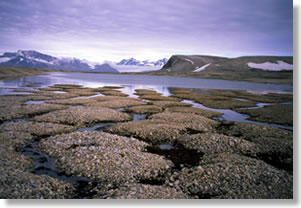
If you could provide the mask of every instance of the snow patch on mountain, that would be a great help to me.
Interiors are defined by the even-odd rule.
[[[261,63],[259,64],[251,62],[247,63],[247,65],[251,68],[255,68],[270,71],[274,71],[289,70],[293,70],[293,65],[279,60],[278,59],[277,63],[273,63],[269,62]]]
[[[193,65],[195,65],[195,64],[192,60],[185,58],[185,60],[189,62]]]
[[[161,59],[157,61],[156,61],[145,60],[141,61],[134,58],[130,58],[128,59],[123,59],[119,62],[115,64],[118,65],[122,65],[135,66],[156,67],[161,67],[165,64],[167,63],[168,59],[166,58]]]
[[[47,55],[48,54],[43,54],[39,52],[31,50],[25,51],[19,50],[15,53],[6,52],[0,56],[0,66],[9,66],[22,67],[41,68],[58,69],[62,69],[74,71],[102,72],[109,72],[118,73],[118,71],[107,64],[102,64],[86,61],[88,60],[82,60],[75,58],[59,58]]]
[[[197,68],[195,68],[197,69],[192,72],[199,72],[204,70],[210,65],[212,64],[210,63],[207,64],[201,67]]]
[[[12,58],[6,57],[0,57],[0,63],[10,61],[11,59]]]

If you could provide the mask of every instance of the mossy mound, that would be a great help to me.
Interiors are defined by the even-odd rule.
[[[179,101],[182,100],[174,97],[164,96],[163,96],[159,94],[142,94],[144,95],[140,95],[139,98],[142,99],[154,101]]]
[[[0,180],[1,184],[0,189],[0,198],[5,199],[49,199],[58,199],[69,198],[74,189],[72,185],[55,179],[44,175],[38,176],[28,172],[27,171],[34,166],[31,159],[17,152],[12,147],[19,142],[12,144],[9,140],[15,139],[19,141],[25,140],[22,136],[28,137],[29,135],[19,132],[6,132],[4,133],[0,133]]]
[[[65,110],[61,110],[53,112],[48,113],[43,115],[32,118],[33,121],[44,122],[57,123],[62,124],[73,125],[76,127],[85,127],[90,126],[94,124],[102,122],[121,121],[126,121],[131,119],[131,116],[125,113],[120,112],[109,108],[91,107],[77,108],[79,107],[75,108],[70,108]]]
[[[257,145],[257,158],[262,160],[279,168],[291,171],[293,170],[293,132],[269,126],[246,123],[232,122],[226,122],[220,124],[217,128],[217,132],[227,135],[234,136],[250,141]]]
[[[155,91],[156,90],[142,89],[135,89],[135,94],[139,96],[148,95],[160,95],[162,94]]]
[[[50,112],[52,111],[66,109],[67,107],[62,105],[50,104],[28,104],[30,105],[14,103],[7,102],[4,100],[5,101],[7,105],[3,107],[0,108],[0,122],[19,118],[26,118]]]
[[[235,97],[228,96],[228,94],[224,95],[225,94],[215,94],[208,90],[207,91],[201,90],[191,89],[193,90],[184,89],[186,90],[180,89],[182,90],[173,89],[172,91],[173,95],[172,96],[177,98],[182,99],[192,100],[198,103],[200,103],[207,107],[219,109],[230,109],[248,107],[252,107],[256,106],[256,102],[252,101],[245,100],[245,101],[237,99],[237,96]]]
[[[118,136],[101,132],[78,132],[76,133],[60,135],[48,138],[40,144],[41,149],[46,152],[51,156],[57,158],[59,167],[68,174],[77,174],[88,177],[107,184],[108,183],[119,186],[124,183],[145,180],[150,180],[163,177],[167,171],[171,170],[172,163],[160,156],[144,152],[147,144],[136,139],[123,137]]]
[[[129,185],[123,186],[117,189],[111,190],[107,193],[107,198],[110,199],[189,199],[189,196],[178,190],[174,188],[166,186],[151,185],[137,184],[133,184]]]
[[[155,114],[149,117],[150,119],[154,120],[163,121],[169,123],[175,123],[182,124],[186,126],[186,128],[190,128],[201,132],[206,132],[212,130],[212,126],[216,124],[217,122],[213,120],[197,115],[193,114],[181,113],[179,113],[164,112],[162,113]]]
[[[100,102],[93,102],[85,104],[88,106],[100,107],[115,108],[123,108],[131,106],[142,105],[146,105],[146,103],[134,98],[127,98],[119,97],[113,100],[106,101]]]
[[[51,123],[33,122],[11,122],[0,125],[0,132],[12,131],[13,132],[21,132],[28,133],[34,136],[43,137],[50,136],[58,134],[71,132],[76,129],[75,128],[75,127],[67,125]]]
[[[179,107],[189,107],[193,105],[190,104],[177,101],[150,101],[152,102],[147,102],[151,105],[155,105],[163,108],[172,107],[178,106]]]
[[[187,113],[191,113],[203,116],[208,118],[217,117],[222,115],[223,114],[218,112],[206,110],[197,108],[185,107],[170,107],[165,110],[168,112],[174,112]]]
[[[101,92],[103,95],[112,96],[127,97],[128,97],[128,95],[117,90],[112,90],[109,89],[105,90]]]
[[[263,122],[280,124],[289,126],[293,126],[293,104],[278,104],[274,105],[264,106],[263,108],[255,109],[238,109],[236,110],[237,112],[246,114],[250,115],[250,120],[258,121]]]
[[[293,177],[286,172],[277,169],[267,164],[262,161],[234,154],[223,153],[221,154],[204,156],[199,166],[192,168],[183,168],[181,172],[171,177],[174,184],[187,193],[198,196],[200,198],[219,198],[256,199],[289,199],[293,198]]]
[[[83,99],[77,98],[79,99],[64,99],[54,100],[46,101],[46,103],[54,104],[65,105],[70,105],[74,106],[78,105],[82,105],[90,103],[97,102],[97,100],[92,98],[87,99],[85,98],[81,98]]]
[[[162,112],[164,110],[161,107],[153,105],[140,105],[138,106],[134,106],[126,108],[127,111],[139,114],[150,114]]]
[[[193,115],[182,113],[171,113],[165,112],[163,113],[155,114],[149,117],[152,120],[145,120],[141,121],[133,122],[120,123],[114,126],[107,128],[106,131],[117,134],[125,136],[132,136],[154,144],[158,144],[165,143],[174,144],[178,138],[193,131],[199,132],[206,132],[212,130],[212,126],[216,124],[216,122],[212,120],[208,119],[204,117],[192,114]]]
[[[220,134],[210,133],[203,133],[201,134],[186,135],[178,139],[178,143],[182,144],[185,148],[189,149],[196,150],[203,153],[208,154],[224,153],[224,152],[240,154],[254,157],[258,151],[258,148],[256,144],[252,142],[239,138]]]

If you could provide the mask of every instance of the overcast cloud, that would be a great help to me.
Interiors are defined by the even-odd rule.
[[[123,58],[134,57],[140,59],[149,59],[154,60],[176,54],[202,54],[226,56],[261,55],[293,55],[293,0],[142,0],[73,0],[68,1],[54,0],[0,0],[0,52],[33,49],[56,56],[71,56],[100,62],[106,60],[117,61]]]

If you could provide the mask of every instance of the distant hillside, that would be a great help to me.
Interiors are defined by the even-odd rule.
[[[47,55],[33,50],[25,51],[20,50],[15,53],[5,53],[2,55],[0,55],[0,66],[15,67],[39,68],[52,69],[60,69],[73,71],[96,72],[112,72],[116,73],[119,71],[106,64],[95,64],[88,61],[74,58],[59,58]]]
[[[193,55],[189,56],[179,55],[173,55],[162,68],[161,71],[170,72],[191,72],[197,69],[198,68],[210,63],[227,60],[228,59],[223,57],[209,56]]]
[[[263,70],[270,71],[293,70],[293,57],[269,56],[250,56],[234,58],[229,58],[212,56],[190,55],[192,56],[177,55],[173,55],[163,67],[160,71],[165,72],[195,72],[210,71],[214,72],[225,71],[247,70],[258,69]]]
[[[183,55],[173,55],[168,61],[160,70],[150,73],[156,75],[184,76],[191,77],[206,78],[247,81],[276,83],[293,83],[293,57],[285,56],[248,56],[235,58],[231,58],[211,56],[193,55],[189,56]]]

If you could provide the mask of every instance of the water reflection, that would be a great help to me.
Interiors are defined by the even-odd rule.
[[[153,89],[161,93],[166,96],[170,95],[170,92],[168,88],[172,87],[185,88],[217,89],[234,90],[246,90],[256,92],[292,93],[292,86],[287,84],[271,84],[257,83],[234,81],[207,79],[185,78],[178,77],[158,76],[130,75],[106,74],[80,73],[51,72],[45,75],[40,75],[24,77],[13,80],[4,80],[0,81],[0,94],[4,94],[11,91],[9,88],[20,88],[45,87],[56,84],[75,84],[93,88],[111,85],[116,86],[125,86],[120,90],[134,98],[134,89]]]

